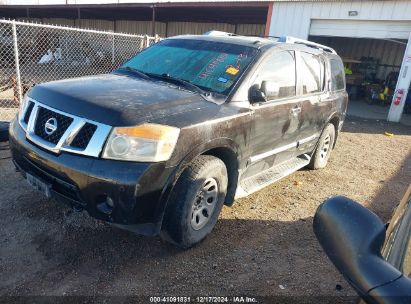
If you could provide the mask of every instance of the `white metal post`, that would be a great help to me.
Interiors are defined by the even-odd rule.
[[[114,68],[115,56],[115,36],[113,33],[112,38],[112,68]]]
[[[140,43],[140,50],[138,51],[142,51],[144,48],[145,43],[145,39],[143,38],[141,38]]]
[[[16,78],[18,98],[19,103],[21,103],[23,99],[22,92],[21,78],[19,60],[18,40],[15,21],[13,21],[12,24],[12,31],[14,48],[15,60]]]
[[[411,82],[411,32],[410,34],[405,52],[400,71],[398,80],[396,86],[389,112],[387,120],[393,122],[399,122],[401,118],[403,111],[408,92]]]

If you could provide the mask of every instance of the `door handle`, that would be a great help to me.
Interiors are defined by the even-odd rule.
[[[291,109],[292,114],[296,115],[297,114],[301,112],[301,107],[295,107]]]

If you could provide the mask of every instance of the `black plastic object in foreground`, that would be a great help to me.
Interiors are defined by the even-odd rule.
[[[9,126],[9,122],[0,122],[0,142],[3,142],[8,141],[9,137],[8,132]]]
[[[385,226],[381,219],[372,212],[359,204],[347,198],[341,197],[334,197],[324,202],[318,209],[315,215],[313,225],[316,236],[327,255],[336,267],[363,298],[368,303],[406,303],[407,297],[411,290],[410,286],[402,291],[397,289],[394,298],[391,292],[377,293],[378,289],[401,278],[403,274],[387,262],[380,254],[385,238]],[[384,294],[391,295],[384,299]]]

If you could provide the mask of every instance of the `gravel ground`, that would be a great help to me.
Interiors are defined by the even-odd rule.
[[[190,250],[182,251],[156,238],[137,236],[92,219],[85,213],[76,213],[56,202],[44,199],[42,195],[32,191],[20,175],[15,172],[10,159],[0,159],[0,278],[0,295],[162,295],[187,296],[192,295],[307,296],[332,296],[344,302],[353,302],[354,292],[334,268],[318,244],[312,231],[312,219],[318,205],[329,196],[342,194],[359,201],[387,220],[411,181],[411,127],[350,118],[345,124],[327,168],[319,171],[302,170],[246,198],[238,200],[232,208],[225,207],[214,231],[205,241]],[[7,157],[8,151],[0,151],[0,157]],[[386,131],[396,134],[391,137],[384,135]]]
[[[2,91],[0,89],[0,121],[8,121],[12,119],[18,111],[18,107],[15,106],[13,101],[14,97],[14,93],[13,89],[8,89],[10,90]]]

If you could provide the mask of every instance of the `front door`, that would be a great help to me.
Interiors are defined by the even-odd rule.
[[[277,50],[270,54],[263,60],[250,85],[261,85],[263,81],[270,81],[274,83],[278,86],[278,96],[270,98],[270,100],[257,104],[251,105],[254,113],[250,143],[251,156],[249,160],[248,168],[243,177],[248,177],[294,157],[296,151],[298,131],[300,126],[301,110],[302,105],[300,100],[296,100],[296,82],[297,84],[296,70],[295,51],[290,51]]]

